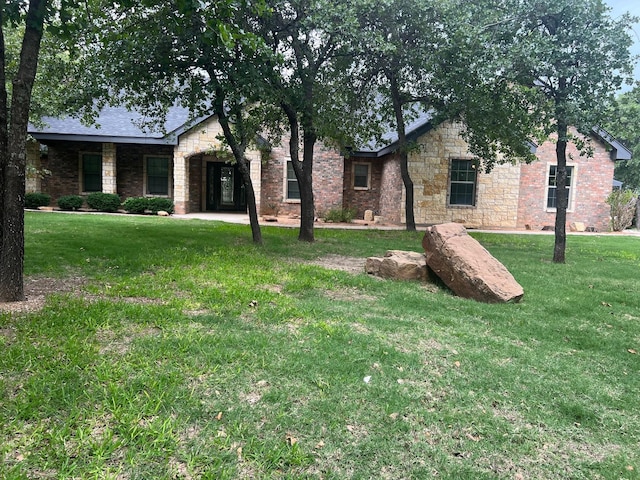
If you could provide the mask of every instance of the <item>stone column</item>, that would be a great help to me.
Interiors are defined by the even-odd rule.
[[[260,152],[255,150],[248,152],[246,156],[250,163],[250,173],[251,179],[253,186],[256,199],[256,204],[257,212],[260,213],[261,201],[261,169],[262,165]]]
[[[117,194],[116,147],[114,143],[102,143],[102,187],[103,193]]]
[[[173,167],[174,185],[174,207],[175,213],[180,214],[188,213],[189,189],[189,162],[181,148],[178,145],[174,150],[174,163]]]
[[[26,150],[27,157],[26,160],[27,164],[26,185],[26,193],[41,192],[41,178],[40,173],[41,169],[40,152],[40,143],[34,140],[27,141]]]

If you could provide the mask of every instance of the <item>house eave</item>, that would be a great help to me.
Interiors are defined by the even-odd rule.
[[[30,132],[30,135],[40,142],[55,141],[85,142],[94,143],[107,143],[128,144],[151,145],[178,145],[178,140],[177,136],[155,137],[134,137],[112,136],[88,135],[66,134]]]
[[[610,155],[611,159],[614,161],[630,160],[632,157],[632,153],[629,149],[616,139],[608,132],[604,128],[600,127],[594,127],[592,130],[595,136],[607,144],[611,148]]]

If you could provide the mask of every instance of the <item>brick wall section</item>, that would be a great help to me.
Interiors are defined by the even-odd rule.
[[[280,215],[300,215],[300,201],[286,201],[286,164],[290,159],[288,144],[288,138],[283,138],[280,145],[273,146],[271,151],[264,160],[261,179],[262,187],[260,209],[261,214],[274,214],[276,209]],[[342,156],[336,151],[317,142],[314,149],[313,184],[316,214],[320,216],[329,209],[343,207],[343,181],[344,161]]]
[[[374,158],[361,158],[353,157],[344,159],[343,208],[356,208],[356,218],[363,219],[365,210],[372,210],[375,215],[380,215],[380,199],[382,191],[382,181],[383,163],[380,159]],[[370,171],[370,188],[366,190],[354,189],[353,184],[353,166],[354,162],[359,163],[368,164]]]
[[[80,152],[95,153],[101,153],[102,147],[101,143],[79,142],[48,142],[48,155],[42,159],[42,167],[51,171],[52,175],[48,176],[42,180],[41,185],[42,192],[51,195],[52,199],[51,205],[55,205],[58,197],[65,195],[77,195],[81,193],[79,165],[80,159]]]
[[[574,145],[567,145],[567,164],[574,166],[572,193],[573,200],[567,213],[567,228],[574,222],[581,222],[588,226],[594,227],[599,231],[609,231],[610,210],[605,200],[612,190],[614,163],[604,145],[596,139],[592,139],[592,145],[595,150],[592,158],[581,156]],[[518,210],[518,228],[524,228],[528,225],[532,230],[538,230],[547,225],[551,226],[555,225],[555,211],[548,211],[546,207],[548,173],[549,165],[556,165],[555,141],[551,140],[539,146],[536,154],[540,160],[529,165],[522,165],[522,172],[520,184],[521,195]]]
[[[381,194],[380,199],[380,214],[386,222],[399,224],[402,221],[401,214],[403,210],[402,206],[404,201],[403,197],[404,193],[404,188],[401,175],[399,158],[395,153],[382,158]]]
[[[366,157],[345,158],[344,163],[343,208],[357,208],[356,218],[363,219],[365,210],[372,210],[374,215],[383,217],[386,222],[393,223],[400,223],[400,209],[403,187],[401,178],[399,161],[395,153],[380,158]],[[357,190],[353,188],[353,162],[358,163],[369,163],[371,171],[371,188],[367,190]]]
[[[470,228],[515,228],[517,223],[518,203],[518,190],[520,179],[520,166],[508,164],[496,166],[491,173],[479,173],[477,179],[476,206],[448,206],[448,191],[450,159],[469,159],[473,158],[468,151],[468,147],[460,135],[461,125],[446,123],[428,132],[418,139],[418,148],[409,156],[409,170],[414,183],[415,212],[415,222],[421,224],[431,224],[449,222],[461,223]],[[402,212],[402,220],[405,222],[404,197],[401,204]]]
[[[119,144],[116,149],[117,161],[117,192],[123,200],[130,197],[139,197],[145,195],[144,186],[144,166],[143,164],[145,155],[172,156],[173,146],[155,145],[143,145]],[[171,183],[171,191],[174,189]]]

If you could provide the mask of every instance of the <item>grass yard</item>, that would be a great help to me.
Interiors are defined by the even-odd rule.
[[[388,249],[421,250],[420,232],[318,230],[315,245],[297,243],[297,229],[264,228],[265,247],[253,247],[248,226],[147,217],[26,213],[26,271],[29,279],[60,286],[71,278],[73,287],[48,296],[43,309],[27,313],[0,313],[0,478],[7,479],[254,479],[640,479],[640,237],[604,236],[569,236],[566,265],[552,264],[553,236],[543,235],[472,234],[506,266],[526,290],[521,304],[488,305],[458,298],[444,290],[408,282],[385,281],[309,263],[330,255],[362,258],[382,254]]]

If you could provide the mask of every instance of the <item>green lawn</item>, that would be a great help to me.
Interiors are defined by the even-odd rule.
[[[332,254],[364,258],[390,249],[421,250],[421,233],[316,229],[316,244],[297,243],[297,229],[263,228],[265,247],[252,246],[249,226],[148,217],[26,213],[26,273],[30,278],[75,278],[80,287],[49,296],[43,310],[29,314],[0,313],[0,478],[221,479],[241,478],[386,479],[412,478],[481,479],[640,479],[640,237],[604,236],[569,236],[566,265],[552,264],[553,236],[543,235],[472,234],[511,270],[526,292],[520,304],[488,305],[458,298],[446,291],[409,282],[386,281],[311,265],[310,261]]]

